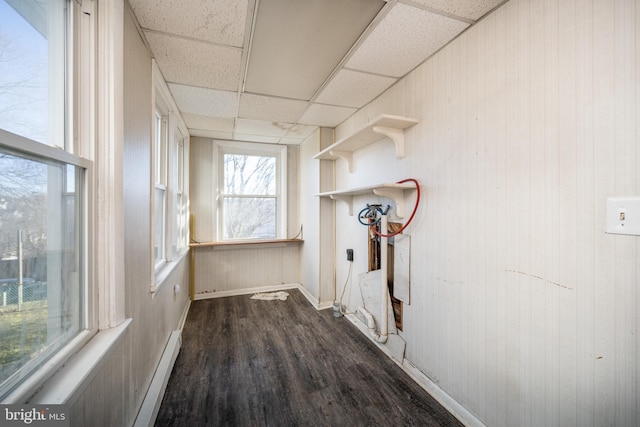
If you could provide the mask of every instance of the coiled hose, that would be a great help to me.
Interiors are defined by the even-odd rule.
[[[417,192],[416,201],[412,212],[406,223],[398,230],[389,234],[385,234],[377,230],[375,226],[380,222],[381,217],[378,217],[378,213],[381,215],[386,215],[389,209],[389,205],[384,212],[379,205],[371,205],[367,204],[365,208],[361,210],[358,216],[359,222],[364,225],[369,226],[373,233],[381,237],[393,237],[403,232],[412,221],[417,211],[421,198],[420,185],[416,179],[412,178],[408,178],[397,182],[399,184],[409,182],[413,182]],[[361,220],[366,219],[370,221],[366,223]]]

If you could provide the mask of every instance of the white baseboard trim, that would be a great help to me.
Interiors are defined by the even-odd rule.
[[[476,417],[453,398],[449,395],[430,379],[416,367],[405,358],[402,366],[403,370],[417,383],[462,423],[466,426],[473,427],[485,427],[485,425]]]
[[[188,299],[178,324],[177,330],[182,331],[184,327],[191,303],[191,299]]]
[[[374,344],[388,357],[400,367],[402,368],[402,362],[396,359],[393,354],[387,346],[375,341],[372,337],[369,331],[367,326],[359,320],[355,314],[347,313],[344,317],[351,322],[355,326]]]
[[[437,385],[409,361],[405,358],[401,361],[397,360],[387,346],[376,342],[371,336],[366,325],[360,321],[356,315],[352,314],[346,314],[345,317],[354,325],[373,343],[380,349],[394,362],[405,371],[410,378],[419,385],[462,423],[466,426],[473,427],[486,427],[483,423]]]
[[[272,292],[289,289],[297,289],[301,286],[297,283],[291,283],[289,284],[284,284],[267,286],[248,288],[234,290],[214,292],[204,293],[194,295],[194,300],[201,300],[234,296],[244,295],[256,293],[267,292]]]
[[[178,329],[172,332],[166,345],[149,387],[135,421],[134,427],[150,426],[154,426],[166,388],[176,360],[180,350],[182,340],[181,335],[190,307],[191,301],[188,299],[178,324]]]
[[[329,309],[333,307],[333,302],[321,302],[316,305],[316,309],[318,310],[322,310]]]
[[[181,330],[177,330],[172,332],[163,353],[143,402],[134,423],[134,427],[153,427],[155,423],[166,388],[169,379],[181,346]]]
[[[301,284],[299,284],[298,287],[299,290],[316,310],[320,310],[325,309],[331,307],[332,303],[321,303]]]
[[[318,301],[302,284],[298,284],[298,289],[313,307],[317,310],[318,308]]]

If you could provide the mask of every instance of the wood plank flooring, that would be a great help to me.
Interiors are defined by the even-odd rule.
[[[333,318],[331,310],[316,311],[298,290],[289,290],[290,297],[285,301],[252,300],[249,295],[192,302],[183,333],[183,344],[172,373],[156,422],[156,426],[369,426],[457,426],[462,425],[410,378],[345,318]]]

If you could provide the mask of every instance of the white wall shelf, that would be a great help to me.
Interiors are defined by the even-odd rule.
[[[334,160],[340,158],[346,161],[348,165],[349,172],[353,172],[353,162],[352,153],[357,150],[363,147],[378,141],[386,136],[391,139],[395,146],[397,158],[403,158],[405,155],[405,149],[404,130],[417,124],[419,120],[406,117],[382,114],[354,133],[334,143],[314,156],[315,159]]]
[[[353,197],[357,195],[372,194],[379,196],[390,198],[394,201],[396,208],[396,215],[400,218],[404,218],[405,214],[405,191],[415,190],[415,185],[411,182],[399,184],[380,184],[372,186],[351,189],[326,192],[315,194],[319,197],[328,197],[334,200],[338,200],[347,204],[349,215],[353,216]]]

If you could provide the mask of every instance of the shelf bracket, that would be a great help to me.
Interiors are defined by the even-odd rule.
[[[340,158],[346,161],[348,165],[349,172],[352,173],[353,171],[353,154],[352,152],[336,150],[330,150],[330,155]]]
[[[373,193],[379,196],[390,198],[394,201],[396,209],[395,208],[397,218],[404,218],[405,214],[405,198],[403,189],[393,188],[373,188]]]
[[[353,196],[349,195],[337,195],[333,194],[335,195],[330,195],[330,198],[334,200],[338,200],[343,202],[347,204],[348,214],[349,216],[353,216]]]
[[[386,136],[392,140],[395,146],[396,152],[396,156],[399,158],[405,158],[404,130],[390,127],[380,126],[373,126],[372,130],[377,133]]]

